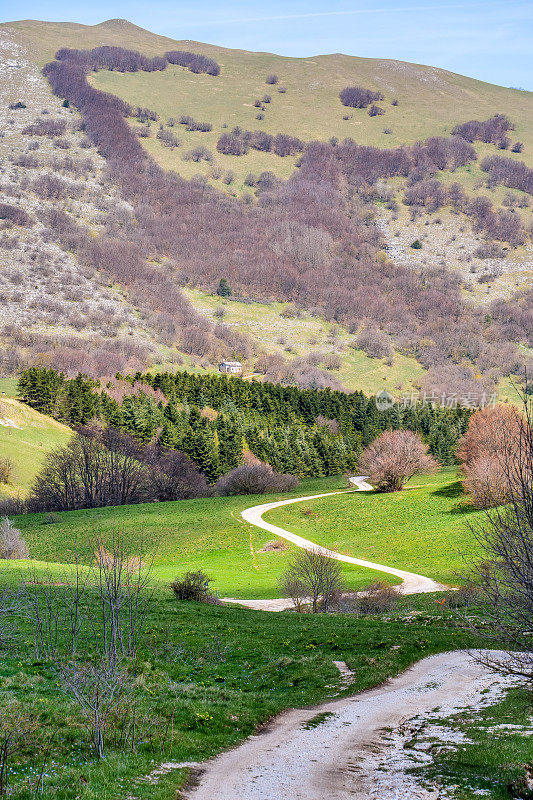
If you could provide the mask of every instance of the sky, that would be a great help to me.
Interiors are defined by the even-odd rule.
[[[69,0],[20,0],[16,7],[16,19],[37,19],[95,24],[110,18],[124,18],[140,26],[175,39],[191,39],[233,48],[266,51],[298,57],[337,52],[366,57],[391,58],[436,66],[492,83],[533,90],[533,0],[494,0],[463,2],[420,0],[278,0],[259,5],[243,0],[149,0],[96,0],[76,6]],[[6,0],[0,0],[0,18],[4,21],[13,20],[14,5]]]

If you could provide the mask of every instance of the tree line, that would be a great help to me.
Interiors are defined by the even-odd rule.
[[[396,406],[384,411],[378,410],[374,399],[357,392],[350,394],[328,390],[307,390],[222,376],[205,376],[180,372],[175,374],[137,375],[124,379],[136,392],[113,397],[113,388],[81,375],[71,379],[51,369],[34,367],[22,372],[19,383],[19,395],[31,406],[77,428],[99,420],[105,425],[129,434],[143,445],[153,444],[184,453],[211,483],[249,459],[266,462],[278,473],[288,473],[302,477],[340,474],[355,467],[360,451],[385,429],[409,429],[420,433],[434,457],[444,464],[454,463],[456,442],[466,429],[470,412],[465,408],[449,409],[434,408],[430,405],[404,409]]]

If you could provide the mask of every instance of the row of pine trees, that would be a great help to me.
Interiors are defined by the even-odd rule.
[[[306,390],[218,375],[208,376],[184,372],[153,375],[116,376],[135,388],[135,393],[125,394],[119,401],[111,396],[110,388],[82,375],[70,379],[52,369],[33,367],[23,372],[19,381],[19,394],[30,406],[77,428],[97,420],[134,435],[141,443],[157,442],[164,447],[184,452],[212,482],[241,463],[247,454],[268,463],[278,472],[317,477],[338,474],[355,469],[360,451],[385,429],[407,428],[419,432],[427,443],[432,454],[443,464],[454,463],[456,442],[468,426],[469,412],[464,409],[439,409],[429,405],[412,408],[393,407],[384,411],[378,409],[374,400],[357,391],[350,394],[328,390]]]

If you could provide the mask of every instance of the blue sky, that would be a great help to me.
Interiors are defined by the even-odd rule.
[[[450,2],[435,0],[351,0],[273,0],[258,7],[247,0],[228,0],[224,3],[213,0],[152,0],[148,3],[135,0],[96,0],[76,6],[65,0],[20,0],[16,9],[17,19],[28,18],[77,22],[94,24],[110,18],[125,18],[141,26],[176,39],[195,39],[234,48],[269,51],[289,56],[306,56],[324,53],[339,52],[367,57],[392,58],[437,66],[494,83],[533,90],[533,0],[487,0],[483,2]],[[0,0],[0,15],[4,21],[13,19],[13,4]]]

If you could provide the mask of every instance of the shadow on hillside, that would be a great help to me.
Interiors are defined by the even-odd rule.
[[[436,496],[443,497],[455,498],[461,496],[463,493],[463,487],[461,481],[457,481],[434,491],[432,494]]]

